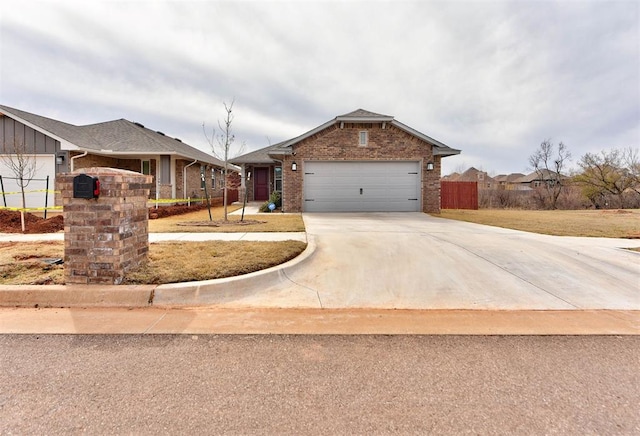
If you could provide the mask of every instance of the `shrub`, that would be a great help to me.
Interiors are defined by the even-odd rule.
[[[280,208],[281,206],[281,199],[280,192],[277,191],[273,191],[270,196],[268,201],[267,201],[260,206],[259,211],[262,212],[270,212],[268,205],[271,203],[275,204],[276,208]]]

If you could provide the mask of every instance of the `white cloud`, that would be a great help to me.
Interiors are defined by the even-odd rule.
[[[499,172],[525,171],[528,156],[543,139],[563,140],[576,155],[608,147],[640,145],[640,6],[635,2],[344,2],[92,1],[25,2],[0,16],[0,88],[3,104],[80,124],[122,117],[138,121],[207,149],[201,130],[202,121],[210,125],[223,116],[222,101],[236,100],[236,137],[254,149],[298,135],[342,113],[361,108],[396,116],[400,121],[464,152],[462,156],[445,159],[445,172],[463,163]]]

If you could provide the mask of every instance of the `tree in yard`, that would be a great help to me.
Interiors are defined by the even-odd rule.
[[[233,112],[234,99],[229,106],[224,101],[223,103],[225,110],[225,117],[222,122],[218,121],[218,126],[221,133],[216,136],[214,128],[210,136],[208,136],[203,122],[203,130],[206,138],[211,148],[213,154],[220,160],[224,162],[224,171],[223,175],[224,179],[223,197],[224,215],[224,220],[228,222],[228,192],[229,182],[228,178],[229,174],[228,170],[232,147],[235,140],[235,136],[232,132],[232,125],[234,117]],[[236,156],[242,153],[245,144],[243,143],[234,155]]]
[[[29,154],[26,144],[22,141],[14,139],[13,146],[8,146],[6,142],[3,142],[3,153],[1,158],[5,166],[12,172],[15,177],[16,182],[21,192],[22,207],[21,212],[21,227],[23,234],[26,230],[24,215],[24,209],[26,209],[26,202],[25,189],[29,184],[36,174],[36,162],[34,153]]]
[[[564,186],[563,178],[562,174],[571,158],[571,153],[561,141],[557,147],[549,140],[545,140],[540,145],[536,151],[529,157],[529,163],[533,168],[541,182],[545,203],[548,208],[553,209],[557,209],[557,202]]]
[[[575,181],[582,187],[583,194],[597,207],[601,206],[601,201],[611,197],[617,198],[622,209],[626,206],[626,196],[630,194],[640,195],[640,161],[637,149],[630,148],[603,150],[599,154],[587,153],[581,158],[578,164],[582,172],[575,177]]]

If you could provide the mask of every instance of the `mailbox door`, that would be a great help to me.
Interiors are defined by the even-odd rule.
[[[89,199],[96,198],[95,191],[95,183],[98,179],[85,174],[81,174],[73,178],[73,198],[82,198]],[[99,195],[99,189],[98,192]]]

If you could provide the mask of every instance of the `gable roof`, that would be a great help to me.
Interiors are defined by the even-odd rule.
[[[292,153],[292,146],[334,125],[345,122],[356,123],[389,123],[394,126],[433,145],[433,154],[445,157],[459,154],[460,150],[454,149],[394,119],[394,116],[384,115],[362,109],[358,109],[349,113],[335,117],[335,118],[301,135],[274,145],[272,145],[238,157],[231,161],[235,163],[273,163],[274,158]]]
[[[274,164],[274,159],[268,155],[270,152],[280,146],[283,142],[274,144],[252,152],[247,153],[229,160],[235,164]]]
[[[487,172],[478,169],[474,167],[471,167],[465,171],[458,176],[456,180],[459,181],[482,181],[483,183],[495,181],[494,178],[490,177]]]
[[[182,142],[181,140],[167,136],[163,133],[146,128],[142,124],[136,123],[123,119],[82,126],[77,126],[9,107],[0,105],[0,113],[5,114],[61,142],[61,149],[66,150],[81,150],[103,155],[150,154],[159,154],[174,155],[200,161],[219,166],[224,166],[224,162],[207,153]]]
[[[527,175],[521,177],[513,181],[513,183],[530,183],[534,181],[538,181],[557,180],[558,178],[562,179],[567,178],[561,174],[555,172],[550,170],[544,169],[538,170],[540,171],[535,171]]]
[[[49,118],[2,105],[0,105],[0,113],[7,115],[26,125],[44,133],[62,143],[83,143],[95,145],[95,140],[89,136],[77,126],[73,125]]]
[[[398,128],[431,144],[435,147],[432,154],[444,157],[459,154],[460,150],[454,149],[396,120],[391,116],[378,114],[362,109],[358,109],[350,113],[339,116],[297,137],[284,142],[278,147],[273,149],[271,154],[287,154],[291,151],[291,147],[305,139],[312,136],[321,131],[338,123],[349,122],[388,122]]]
[[[358,109],[350,113],[336,117],[336,121],[361,122],[366,122],[375,121],[373,122],[386,121],[392,122],[393,118],[392,116],[384,115],[379,114],[362,109]]]

